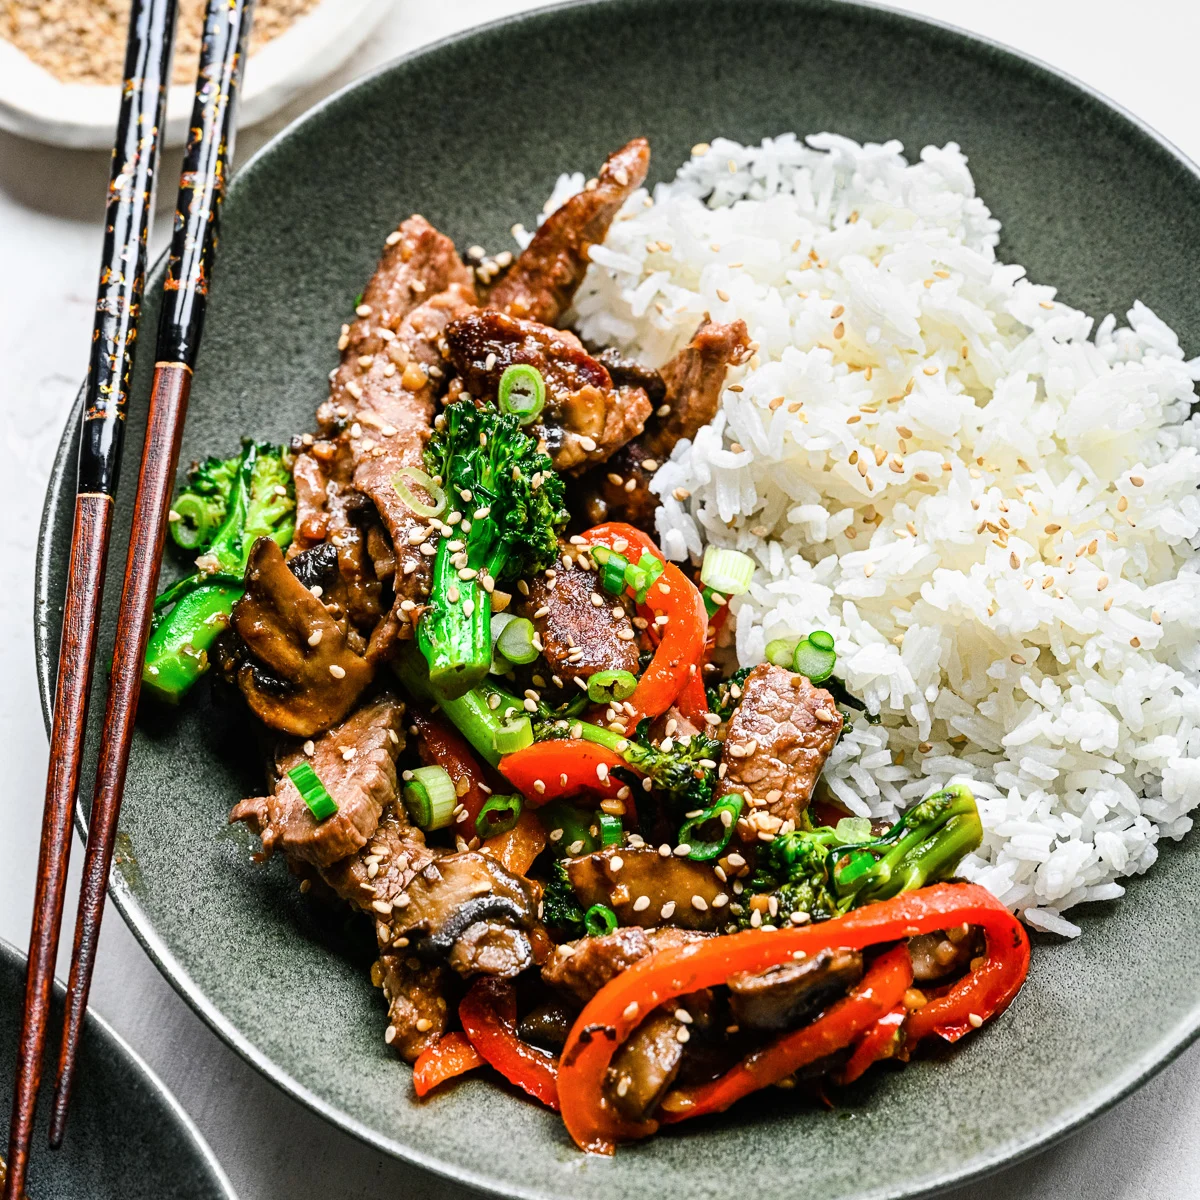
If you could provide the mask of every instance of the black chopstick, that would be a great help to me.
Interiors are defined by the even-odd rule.
[[[131,9],[120,110],[107,199],[104,243],[82,423],[76,499],[57,678],[33,920],[10,1127],[4,1200],[23,1196],[58,947],[71,842],[71,814],[78,783],[112,515],[121,457],[128,391],[142,297],[155,174],[165,110],[176,9],[176,0],[135,0]]]
[[[95,957],[142,677],[142,672],[181,439],[196,356],[201,340],[211,273],[218,243],[219,214],[233,154],[236,96],[251,20],[253,0],[209,0],[188,141],[183,165],[158,337],[155,372],[115,639],[115,647],[91,810],[50,1133],[51,1146],[61,1144]]]

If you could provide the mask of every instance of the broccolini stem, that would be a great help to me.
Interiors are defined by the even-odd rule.
[[[417,641],[429,667],[429,683],[443,703],[463,696],[482,681],[488,674],[492,660],[491,626],[491,597],[474,579],[462,580],[451,560],[452,556],[447,537],[440,540],[435,558],[429,608],[418,623]]]
[[[195,587],[177,600],[168,617],[161,621],[154,630],[148,643],[143,678],[143,689],[159,701],[176,705],[209,667],[207,653],[215,640],[229,625],[233,607],[244,591],[241,581],[229,576],[213,576],[213,582]]]

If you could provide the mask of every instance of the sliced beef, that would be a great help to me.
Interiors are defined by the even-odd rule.
[[[246,662],[237,669],[237,683],[252,711],[270,727],[295,736],[307,737],[331,728],[346,716],[374,676],[373,667],[349,645],[347,631],[316,596],[290,571],[276,542],[260,537],[251,550],[245,580],[245,593],[232,610],[232,625],[256,663]]]
[[[542,573],[529,582],[529,597],[520,597],[514,611],[532,620],[543,647],[543,655],[551,673],[574,693],[573,682],[577,679],[587,680],[600,670],[625,670],[637,675],[639,668],[639,647],[632,621],[635,611],[632,603],[624,596],[615,596],[603,590],[597,573],[577,566],[569,553],[572,565],[556,567],[552,580]],[[592,596],[598,596],[603,603],[597,605]]]
[[[393,935],[406,937],[414,953],[427,960],[446,961],[462,977],[483,974],[512,978],[534,963],[529,933],[538,926],[539,889],[529,881],[508,871],[493,857],[472,851],[441,856],[415,875],[405,890],[393,900],[390,914]]]
[[[576,471],[592,463],[603,462],[625,443],[641,432],[652,407],[641,387],[616,387],[606,369],[585,351],[575,334],[532,321],[518,319],[500,312],[483,310],[462,316],[445,329],[449,359],[466,390],[477,399],[495,400],[504,370],[515,364],[533,365],[541,374],[546,386],[546,405],[538,429],[557,470]]]
[[[583,938],[573,943],[564,943],[542,968],[542,978],[550,986],[573,999],[582,1008],[600,989],[622,972],[655,951],[687,944],[704,939],[708,934],[668,926],[647,930],[637,926],[625,926],[603,936]]]
[[[450,1010],[445,995],[449,979],[447,969],[442,965],[425,963],[410,954],[383,954],[378,961],[378,976],[388,1007],[389,1023],[384,1040],[408,1062],[414,1062],[421,1052],[436,1042],[446,1030]]]
[[[727,772],[715,791],[717,798],[733,791],[749,795],[749,813],[739,821],[738,830],[746,841],[761,836],[770,837],[785,827],[792,828],[807,806],[818,778],[841,732],[842,719],[833,697],[803,676],[765,662],[755,667],[742,685],[742,698],[729,723],[723,756]]]
[[[594,358],[608,370],[613,381],[617,386],[638,387],[644,391],[653,408],[658,408],[666,399],[666,385],[661,372],[621,353],[611,346],[596,351]]]
[[[590,246],[603,242],[610,225],[627,198],[643,183],[649,166],[649,145],[645,138],[635,138],[607,159],[595,184],[569,199],[541,224],[530,243],[503,277],[490,292],[488,306],[547,324],[556,324],[569,305],[588,268]]]
[[[565,860],[567,872],[575,894],[585,910],[595,904],[604,904],[615,910],[620,924],[650,927],[669,922],[686,929],[713,931],[726,923],[730,893],[709,865],[669,854],[664,856],[652,848],[612,847],[595,853]]]
[[[698,328],[690,343],[663,367],[660,373],[666,393],[661,405],[656,400],[654,416],[647,420],[644,431],[611,457],[603,468],[591,471],[578,483],[577,500],[591,524],[609,520],[624,520],[640,528],[653,529],[653,516],[661,501],[649,489],[650,479],[681,439],[690,439],[715,416],[728,368],[746,360],[751,342],[744,321],[722,324],[706,319]]]
[[[777,965],[759,973],[742,972],[729,977],[730,1004],[735,1019],[742,1028],[764,1031],[780,1031],[797,1026],[812,1017],[858,982],[863,974],[863,958],[860,951],[826,948],[811,956]]]
[[[260,836],[266,855],[280,848],[289,858],[324,868],[364,848],[374,834],[385,804],[395,800],[397,788],[395,760],[403,744],[403,703],[388,695],[368,704],[314,744],[311,756],[300,750],[283,754],[276,763],[277,781],[272,795],[243,800],[232,810],[230,821],[245,821]],[[288,772],[303,763],[308,763],[338,806],[336,814],[317,822]]]

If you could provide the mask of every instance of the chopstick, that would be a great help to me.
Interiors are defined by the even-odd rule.
[[[210,277],[218,244],[219,213],[233,151],[236,96],[252,15],[253,0],[209,0],[188,142],[184,158],[158,336],[155,369],[122,594],[118,613],[111,681],[107,699],[87,841],[49,1141],[56,1148],[62,1140],[96,953],[142,677],[142,672],[192,376],[203,328]]]
[[[103,252],[81,430],[76,499],[65,599],[25,996],[17,1057],[4,1198],[23,1196],[58,947],[71,842],[71,814],[78,783],[115,492],[122,453],[128,391],[142,297],[160,132],[163,124],[177,0],[134,0],[130,15],[122,95],[108,191]]]

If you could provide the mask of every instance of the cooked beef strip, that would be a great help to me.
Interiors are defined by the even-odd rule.
[[[818,1013],[830,1000],[841,996],[863,976],[863,958],[860,951],[826,948],[806,958],[773,966],[760,973],[741,972],[730,977],[728,983],[732,1012],[741,1028],[764,1031],[780,1031],[797,1026]]]
[[[252,711],[270,727],[305,738],[334,726],[349,712],[374,675],[372,666],[349,646],[346,632],[316,596],[290,571],[276,542],[261,537],[252,548],[245,578],[246,592],[232,610],[232,626],[249,651],[277,683],[268,683],[252,663],[244,663],[237,671],[237,682]]]
[[[658,408],[666,399],[666,385],[661,372],[621,353],[615,348],[607,347],[598,350],[592,357],[608,370],[613,381],[618,386],[639,387],[644,391],[653,408]]]
[[[685,1044],[678,1039],[685,1025],[671,1009],[658,1008],[643,1020],[616,1052],[608,1069],[603,1086],[603,1095],[624,1119],[640,1123],[650,1118],[678,1075],[686,1050]]]
[[[495,400],[503,372],[514,363],[537,367],[546,385],[546,404],[540,424],[531,427],[540,431],[556,469],[563,471],[579,470],[590,463],[603,462],[630,439],[640,433],[652,408],[642,388],[615,387],[607,370],[588,354],[572,332],[482,309],[453,321],[445,330],[449,360],[466,390],[475,398]]]
[[[605,161],[595,185],[573,196],[542,222],[530,243],[492,290],[486,303],[491,307],[548,324],[555,324],[568,307],[588,268],[590,245],[603,242],[612,221],[628,197],[643,183],[649,166],[649,144],[645,138],[635,138]]]
[[[742,697],[729,722],[724,755],[727,771],[716,790],[716,799],[735,791],[751,796],[751,807],[738,824],[739,833],[747,842],[792,828],[808,804],[824,763],[839,738],[843,722],[833,697],[801,675],[765,662],[755,667],[742,685]]]
[[[655,414],[647,420],[644,431],[612,456],[605,466],[591,471],[578,483],[573,511],[578,504],[591,524],[609,520],[623,520],[649,531],[654,528],[653,518],[661,500],[648,489],[651,477],[681,439],[691,439],[715,416],[729,365],[741,364],[749,354],[750,341],[746,326],[741,320],[722,325],[706,318],[687,345],[660,370],[666,396],[661,406],[655,401]]]
[[[402,467],[423,469],[425,445],[431,432],[434,402],[444,377],[439,345],[446,323],[476,306],[470,273],[461,262],[451,240],[414,215],[390,235],[378,268],[367,287],[355,322],[344,326],[339,344],[343,359],[331,378],[330,398],[317,410],[321,436],[296,459],[297,535],[292,552],[299,553],[323,537],[338,545],[339,565],[348,587],[347,602],[351,620],[370,635],[369,655],[373,662],[387,657],[396,638],[411,635],[410,611],[428,592],[431,559],[419,551],[427,523],[400,498],[391,480]],[[394,605],[385,616],[381,607],[385,584],[394,591]],[[385,545],[371,518],[376,510],[392,544]]]
[[[647,930],[637,926],[623,926],[609,934],[584,938],[572,943],[565,943],[548,959],[541,972],[544,982],[569,997],[582,1007],[607,983],[643,958],[656,951],[702,940],[709,935],[695,931],[668,926]]]
[[[425,963],[410,954],[382,954],[378,962],[379,984],[388,1003],[389,1023],[384,1040],[407,1061],[412,1062],[427,1048],[436,1042],[446,1030],[450,1009],[444,994],[450,981],[447,968],[441,965]]]
[[[633,604],[624,595],[617,597],[603,590],[597,573],[575,565],[573,557],[571,566],[558,565],[553,580],[541,573],[530,580],[528,597],[518,597],[513,609],[517,614],[531,619],[542,642],[544,658],[551,674],[562,680],[572,698],[575,694],[574,682],[577,678],[585,681],[600,670],[626,670],[636,675],[639,671],[639,650],[636,632],[630,621],[636,613]],[[601,596],[604,605],[598,606],[592,600],[593,595]],[[574,549],[565,543],[562,550],[569,552]],[[555,691],[550,691],[552,700],[559,694]],[[622,616],[612,615],[619,609]]]
[[[387,694],[360,709],[338,727],[318,739],[310,756],[301,749],[284,753],[276,763],[277,780],[272,795],[242,800],[230,813],[230,822],[244,821],[260,836],[265,855],[281,849],[289,858],[324,868],[364,848],[376,830],[384,804],[395,798],[397,784],[395,760],[403,744],[403,704]],[[339,808],[336,813],[318,822],[287,773],[303,762],[309,764]]]
[[[616,912],[620,924],[650,927],[669,922],[686,929],[715,930],[727,922],[727,907],[731,894],[717,877],[710,865],[671,855],[663,857],[654,848],[610,847],[599,852],[565,860],[567,872],[578,900],[585,910],[595,904],[605,904]],[[637,903],[644,897],[650,901],[648,905]],[[664,905],[673,905],[664,914]]]

